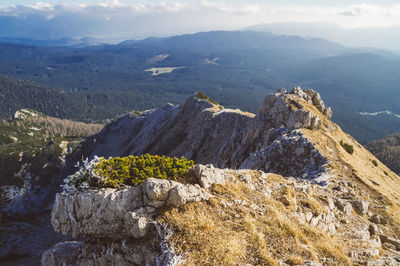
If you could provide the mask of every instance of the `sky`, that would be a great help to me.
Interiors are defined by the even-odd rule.
[[[367,1],[345,0],[326,1],[320,0],[281,0],[277,1],[267,0],[176,0],[172,1],[136,0],[44,0],[40,1],[30,0],[0,0],[0,36],[10,35],[40,39],[49,38],[72,37],[76,38],[88,36],[98,38],[142,38],[150,36],[164,36],[210,30],[234,30],[261,23],[292,22],[323,22],[334,23],[345,28],[372,27],[386,27],[400,24],[400,0],[371,0]]]

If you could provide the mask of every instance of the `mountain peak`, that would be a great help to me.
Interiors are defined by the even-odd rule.
[[[330,119],[332,112],[330,108],[326,108],[319,94],[315,91],[311,89],[303,90],[299,87],[295,87],[290,93],[286,93],[286,90],[283,88],[277,91],[277,92],[266,97],[262,105],[259,110],[259,116],[268,119],[278,125],[286,126],[289,129],[307,128],[312,129],[319,129],[321,126],[321,119],[319,113],[321,113],[328,119]],[[318,113],[315,108],[319,111]]]

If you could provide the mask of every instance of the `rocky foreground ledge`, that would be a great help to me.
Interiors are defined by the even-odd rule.
[[[342,191],[330,190],[305,180],[297,180],[259,171],[243,170],[218,169],[210,165],[196,165],[194,169],[196,184],[182,184],[177,182],[150,178],[140,186],[126,189],[104,189],[62,194],[58,194],[52,213],[52,223],[56,231],[73,236],[82,241],[71,241],[60,243],[42,255],[42,265],[177,265],[181,263],[202,263],[201,258],[196,260],[187,255],[188,250],[182,252],[182,243],[170,239],[173,234],[180,235],[182,230],[190,230],[193,238],[186,241],[195,245],[201,234],[215,234],[216,242],[220,242],[218,230],[223,230],[235,237],[237,226],[242,226],[241,230],[248,230],[241,220],[251,216],[255,222],[264,220],[275,223],[271,226],[275,231],[277,226],[288,227],[270,239],[283,241],[276,251],[285,255],[271,260],[271,264],[285,265],[291,260],[290,253],[310,254],[301,260],[303,265],[342,265],[354,263],[362,263],[366,265],[396,265],[400,263],[396,250],[400,250],[400,241],[386,235],[383,230],[389,222],[387,218],[371,211],[369,202],[348,196],[353,192],[350,184],[343,184]],[[214,213],[208,218],[203,218],[206,224],[224,217],[222,227],[209,230],[194,223],[187,228],[179,228],[179,221],[183,224],[194,217],[184,208],[192,204],[196,209],[195,214],[200,215],[202,211],[209,212],[210,202]],[[289,250],[285,243],[294,237],[304,237],[305,244],[295,243]],[[253,258],[244,261],[251,264],[266,263],[256,254],[252,254]],[[387,255],[380,254],[384,246],[393,250]],[[181,213],[172,218],[169,210],[177,210]],[[304,236],[300,230],[312,232],[315,236]],[[218,191],[225,188],[232,191],[222,193]],[[250,243],[243,242],[243,248]],[[205,253],[213,253],[204,249]]]
[[[169,249],[165,242],[169,231],[154,219],[167,208],[174,208],[181,207],[187,203],[207,200],[213,196],[204,189],[214,184],[225,184],[226,180],[233,180],[233,175],[220,169],[216,169],[212,166],[197,165],[192,169],[199,184],[184,184],[173,181],[150,178],[139,186],[123,189],[103,189],[69,193],[65,192],[57,194],[52,213],[51,222],[56,231],[86,241],[60,243],[50,250],[44,253],[42,259],[42,265],[127,265],[131,264],[144,265],[167,264],[176,259],[173,251]]]

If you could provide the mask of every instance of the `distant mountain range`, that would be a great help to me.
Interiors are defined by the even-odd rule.
[[[112,118],[119,114],[133,110],[142,110],[162,106],[168,102],[181,103],[190,95],[197,91],[203,91],[226,107],[233,107],[256,112],[265,95],[281,87],[291,88],[298,84],[305,88],[310,87],[320,92],[327,104],[333,108],[333,120],[363,143],[400,131],[400,119],[391,115],[367,116],[360,115],[364,112],[372,113],[390,109],[395,114],[400,113],[400,93],[400,56],[384,50],[347,48],[341,45],[321,39],[315,38],[308,39],[296,36],[285,36],[264,32],[240,31],[231,32],[216,31],[162,38],[150,38],[138,41],[126,41],[116,45],[104,45],[79,48],[73,47],[46,47],[4,43],[0,44],[0,73],[15,78],[30,80],[40,84],[64,90],[63,94],[74,100],[71,106],[79,105],[79,109],[87,112],[70,111],[70,117],[63,113],[65,117],[86,120]],[[35,102],[47,98],[44,95],[41,99],[20,97],[27,106],[19,104],[17,108],[28,107],[34,108]],[[18,94],[19,90],[3,87],[4,92]],[[1,115],[12,112],[4,107]],[[51,111],[49,115],[62,116]],[[68,112],[66,107],[59,109]]]
[[[45,39],[43,40],[26,38],[16,37],[0,36],[0,42],[7,43],[36,46],[48,47],[61,46],[80,47],[95,46],[100,45],[106,43],[103,41],[98,39],[86,37],[87,38],[81,38],[75,39],[71,38],[49,39]]]
[[[285,22],[283,23],[273,23],[261,24],[247,27],[243,30],[262,31],[270,32],[276,34],[292,35],[301,36],[307,38],[321,38],[352,47],[371,47],[383,49],[387,49],[400,52],[400,40],[398,37],[400,34],[400,25],[387,27],[352,28],[347,29],[339,26],[333,23],[299,22]]]

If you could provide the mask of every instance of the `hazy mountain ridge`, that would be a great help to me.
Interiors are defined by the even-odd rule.
[[[400,32],[400,26],[398,25],[386,27],[376,27],[354,28],[347,29],[339,26],[333,23],[293,22],[285,22],[283,23],[279,23],[261,24],[247,27],[243,30],[265,31],[270,32],[275,34],[296,35],[308,38],[314,37],[326,39],[335,42],[348,46],[355,47],[372,47],[391,50],[398,52],[400,52],[399,48],[398,36]]]
[[[23,38],[16,37],[0,36],[0,42],[7,43],[19,44],[27,46],[35,46],[48,47],[65,46],[78,48],[82,47],[95,46],[102,45],[107,43],[95,38],[91,38],[87,37],[78,39],[70,38],[50,39],[46,40]]]

